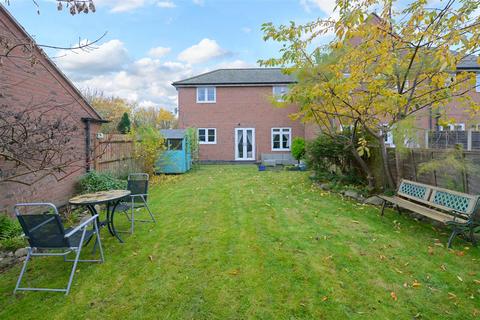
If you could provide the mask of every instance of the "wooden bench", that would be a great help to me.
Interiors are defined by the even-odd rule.
[[[403,208],[424,216],[452,227],[453,229],[448,241],[448,247],[450,248],[453,240],[457,234],[468,234],[474,246],[476,245],[475,234],[475,229],[480,226],[479,201],[480,196],[471,195],[403,179],[400,184],[395,196],[378,195],[384,200],[381,213],[383,217],[387,202],[391,203],[398,209]]]

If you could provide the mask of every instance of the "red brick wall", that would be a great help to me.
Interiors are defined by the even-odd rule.
[[[0,183],[0,211],[12,215],[12,205],[18,202],[29,202],[46,201],[61,205],[66,204],[74,191],[74,186],[79,176],[85,173],[85,124],[81,121],[81,117],[98,118],[96,114],[86,103],[70,84],[55,69],[42,55],[38,50],[34,51],[37,62],[31,66],[24,52],[19,48],[11,52],[11,58],[4,58],[0,67],[0,107],[13,109],[19,111],[37,104],[54,107],[48,114],[52,119],[60,117],[78,127],[72,142],[75,147],[75,153],[79,155],[79,160],[63,174],[58,174],[56,178],[51,176],[42,179],[31,186],[27,186],[16,183]],[[4,9],[0,8],[0,35],[8,37],[14,41],[23,41],[26,37],[20,28],[5,13]],[[4,172],[11,167],[11,163],[2,162],[0,168]],[[92,136],[98,129],[98,125],[92,125]]]
[[[212,160],[235,161],[235,139],[234,134],[235,128],[255,128],[256,159],[260,161],[261,153],[290,153],[271,150],[271,128],[276,127],[290,127],[292,131],[292,139],[297,136],[304,137],[305,133],[304,126],[301,122],[291,120],[288,115],[297,111],[295,106],[290,106],[283,108],[274,107],[271,102],[272,92],[272,86],[263,87],[216,87],[216,103],[196,104],[196,88],[178,88],[179,110],[179,128],[193,127],[200,128],[217,128],[217,144],[200,144],[200,160]]]

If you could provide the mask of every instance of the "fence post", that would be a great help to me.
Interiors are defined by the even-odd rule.
[[[467,132],[467,151],[471,151],[472,149],[472,129],[469,129]]]

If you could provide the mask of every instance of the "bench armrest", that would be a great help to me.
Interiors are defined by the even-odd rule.
[[[66,234],[65,233],[65,238],[71,237],[74,234],[83,228],[87,225],[91,223],[96,219],[97,219],[99,215],[97,214],[96,214],[85,221],[76,227]]]

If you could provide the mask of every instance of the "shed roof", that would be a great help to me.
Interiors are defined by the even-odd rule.
[[[160,132],[164,138],[169,139],[182,139],[184,138],[186,134],[186,130],[184,129],[161,129]]]
[[[176,87],[188,86],[209,85],[261,85],[284,84],[288,84],[296,82],[294,77],[283,73],[281,68],[246,68],[242,69],[220,69],[205,73],[186,79],[175,82],[171,84]]]

